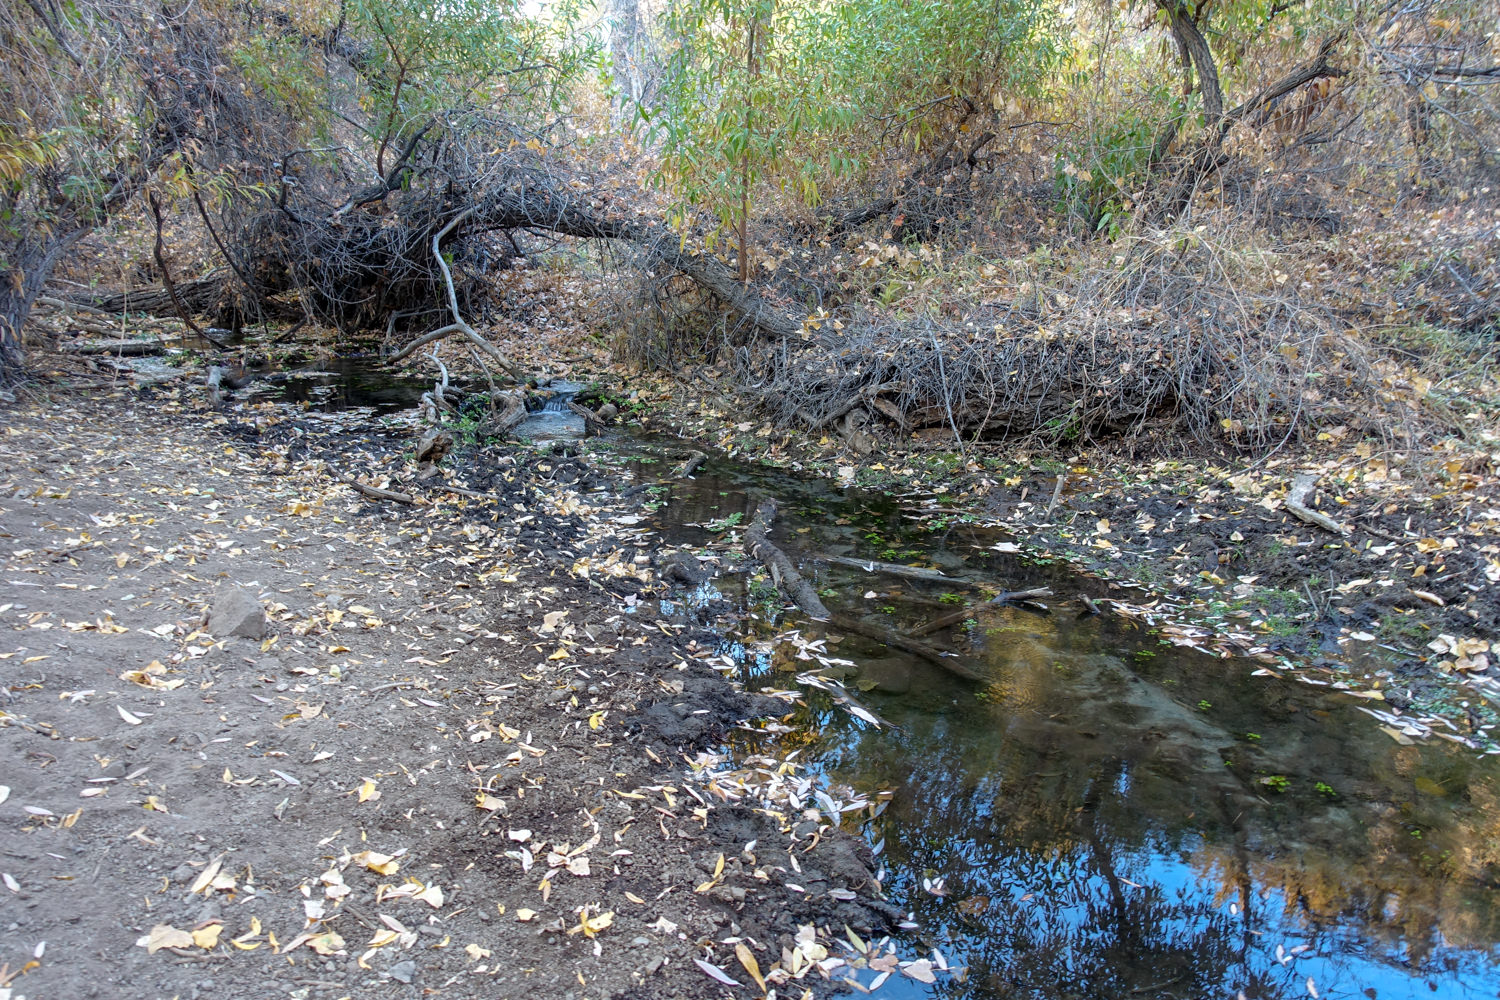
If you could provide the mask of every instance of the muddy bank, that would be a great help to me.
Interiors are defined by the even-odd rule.
[[[1159,624],[1187,626],[1172,640],[1226,653],[1263,648],[1273,659],[1381,690],[1393,715],[1447,720],[1438,727],[1490,748],[1500,727],[1500,656],[1491,648],[1500,613],[1500,484],[1486,454],[1446,448],[1427,456],[1342,434],[1267,458],[1207,456],[1200,460],[1142,458],[1107,442],[1067,453],[1010,443],[949,447],[951,442],[885,443],[873,453],[856,454],[836,435],[818,440],[747,417],[724,397],[666,386],[658,388],[651,425],[684,435],[702,447],[888,494],[928,523],[985,523],[1011,532],[1018,552],[1034,562],[1063,561],[1103,580],[1109,592]],[[1334,532],[1294,516],[1286,503],[1298,478],[1314,479],[1304,504],[1344,530]]]
[[[6,831],[0,939],[14,997],[153,995],[333,998],[375,990],[386,996],[710,997],[728,989],[717,977],[825,993],[856,953],[844,925],[869,942],[901,916],[881,900],[868,848],[831,821],[784,761],[759,778],[716,755],[730,728],[744,719],[785,713],[784,702],[746,695],[721,675],[716,637],[655,616],[646,595],[662,588],[650,563],[659,544],[609,503],[597,471],[565,453],[459,449],[447,480],[406,482],[410,429],[396,422],[371,429],[359,414],[300,414],[260,406],[215,417],[171,393],[121,391],[41,402],[9,411],[0,486],[5,561],[0,610],[8,627],[0,734],[10,759],[0,817]],[[414,504],[375,500],[331,478],[331,470],[377,489],[411,492]]]

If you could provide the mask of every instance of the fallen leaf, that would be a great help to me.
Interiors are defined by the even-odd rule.
[[[142,719],[133,714],[121,706],[117,706],[117,711],[121,718],[128,724],[133,726],[142,724]]]
[[[737,986],[744,986],[729,976],[721,969],[701,959],[694,958],[695,964],[709,977],[725,985]]]
[[[189,933],[166,924],[156,924],[147,935],[136,943],[147,948],[148,954],[152,954],[163,948],[192,948],[195,943],[193,935]]]
[[[215,922],[191,931],[191,937],[194,944],[203,950],[210,951],[217,947],[220,936],[224,928],[221,923]]]

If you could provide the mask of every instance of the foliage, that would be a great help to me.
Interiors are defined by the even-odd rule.
[[[1051,9],[1033,0],[930,2],[867,0],[837,4],[759,0],[680,0],[669,5],[662,28],[675,46],[654,104],[637,106],[639,120],[660,154],[653,181],[672,192],[681,222],[688,223],[692,209],[706,208],[720,232],[742,224],[755,186],[767,181],[810,205],[818,205],[829,182],[859,174],[873,151],[894,142],[919,151],[947,112],[1002,105],[1012,94],[1037,92],[1059,52],[1050,35]]]

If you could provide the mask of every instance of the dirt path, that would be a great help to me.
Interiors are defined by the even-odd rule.
[[[867,850],[799,798],[795,770],[765,759],[737,772],[709,753],[738,720],[783,712],[778,702],[742,694],[715,672],[712,639],[657,620],[637,594],[654,585],[645,540],[593,493],[594,473],[571,459],[511,452],[479,454],[467,483],[493,500],[430,492],[416,506],[372,502],[329,478],[330,459],[346,474],[398,470],[409,439],[259,408],[229,422],[173,398],[118,389],[11,410],[0,465],[0,679],[0,995],[8,997],[415,997],[678,998],[761,995],[757,974],[788,996],[827,992],[849,962],[881,961],[846,944],[845,924],[868,940],[897,916],[878,899]]]

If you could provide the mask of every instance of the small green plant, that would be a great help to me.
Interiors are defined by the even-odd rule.
[[[716,533],[722,533],[740,524],[743,519],[743,512],[736,512],[721,518],[712,520],[705,525],[706,530]]]
[[[960,605],[964,603],[963,596],[952,593],[943,593],[938,598],[940,602],[947,604]]]
[[[1252,741],[1258,741],[1262,739],[1261,733],[1249,732],[1245,734],[1245,739]]]
[[[1207,712],[1212,709],[1213,706],[1211,702],[1205,699],[1201,699],[1197,704],[1197,708],[1201,711]]]
[[[1315,785],[1315,789],[1318,793],[1330,798],[1336,798],[1338,793],[1332,786],[1322,781],[1318,781]]]
[[[1284,792],[1290,784],[1290,779],[1284,775],[1271,775],[1261,779],[1261,784],[1272,791],[1278,793]]]

